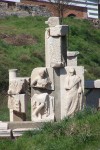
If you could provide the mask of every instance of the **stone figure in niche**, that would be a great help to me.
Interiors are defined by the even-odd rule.
[[[34,94],[31,101],[32,101],[32,105],[31,103],[32,109],[32,121],[43,121],[54,120],[54,115],[53,110],[51,114],[50,107],[50,99],[48,93],[43,93],[41,94]]]
[[[51,85],[51,82],[48,76],[47,70],[43,68],[39,70],[39,73],[37,77],[33,80],[32,79],[31,86],[34,87],[45,89],[50,89]]]
[[[76,74],[75,70],[74,68],[70,68],[69,71],[69,75],[67,75],[65,82],[65,88],[67,96],[66,97],[66,116],[72,116],[78,111],[82,109],[83,104],[82,100],[83,96],[83,92],[82,88],[81,81],[80,77],[77,75]]]

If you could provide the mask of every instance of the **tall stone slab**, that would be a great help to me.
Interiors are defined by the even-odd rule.
[[[54,86],[54,80],[53,76],[54,76],[53,68],[40,67],[38,68],[33,69],[31,76],[31,120],[34,122],[39,122],[54,121],[54,98],[51,94],[55,87]]]
[[[60,92],[61,98],[60,96],[61,104],[61,119],[65,118],[63,117],[68,117],[75,114],[78,111],[82,110],[84,107],[84,101],[83,97],[84,91],[84,67],[82,66],[68,66],[64,68],[61,68],[60,71]],[[74,70],[74,74],[72,76],[72,72],[70,72],[70,70]]]
[[[66,36],[68,32],[68,26],[66,25],[60,25],[60,18],[58,17],[50,17],[46,23],[49,25],[49,28],[46,29],[45,34],[45,59],[46,67],[51,67],[56,68],[63,67],[67,65],[67,50],[66,52],[67,47],[66,40]]]

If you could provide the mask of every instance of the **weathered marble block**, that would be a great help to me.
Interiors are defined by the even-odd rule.
[[[80,53],[77,51],[67,51],[67,66],[77,66],[77,55]]]
[[[52,17],[48,19],[47,23],[49,27],[47,29],[46,27],[45,36],[45,55],[46,67],[59,68],[66,66],[67,62],[67,39],[66,41],[68,30],[68,26],[66,25],[60,25],[60,18],[56,17],[52,18]]]
[[[0,122],[0,130],[7,130],[8,128],[8,123],[6,122]]]
[[[55,26],[60,24],[61,23],[61,19],[58,17],[50,17],[47,22],[46,20],[45,23],[49,25],[49,27],[55,27]]]
[[[69,106],[71,106],[72,104],[69,104],[73,102],[73,105],[72,108],[70,108],[72,109],[68,108],[71,112],[72,110],[72,115],[74,114],[74,110],[76,112],[81,110],[83,108],[84,104],[83,98],[84,90],[84,67],[80,66],[75,66],[69,67],[70,66],[63,68],[60,69],[60,86],[61,102],[61,119],[62,119],[67,116],[66,108]],[[69,77],[69,71],[71,68],[75,69],[75,76],[77,77],[71,76],[73,77]],[[73,93],[80,93],[79,94],[79,98],[80,96],[79,100],[77,94],[76,94],[76,98],[75,95],[75,94]],[[68,95],[67,91],[70,93]],[[73,83],[76,82],[75,84]],[[69,87],[68,85],[69,82]],[[70,117],[69,113],[68,114]],[[67,81],[66,79],[67,77]],[[67,82],[68,80],[68,84]],[[71,87],[72,85],[72,89]],[[69,89],[67,90],[65,89]],[[69,99],[70,97],[70,101]],[[74,102],[72,101],[74,100]],[[76,89],[73,89],[74,88]]]
[[[39,88],[44,89],[50,90],[54,90],[54,83],[53,72],[53,68],[38,67],[38,68],[33,69],[32,73],[31,74],[31,87]]]
[[[31,99],[31,117],[32,121],[37,122],[41,122],[54,121],[54,97],[52,96],[50,96],[46,93],[42,93],[40,94],[34,94],[32,98]]]
[[[14,94],[22,94],[26,93],[26,92],[28,88],[28,83],[26,79],[20,78],[15,78],[17,79],[12,79],[14,80],[9,81],[9,85],[8,94],[11,94],[9,95]]]
[[[25,113],[26,113],[27,107],[27,95],[25,94],[19,94],[15,95],[9,95],[8,98],[8,108],[11,109],[12,109],[18,112]]]
[[[65,36],[68,32],[68,26],[66,25],[58,25],[54,27],[50,27],[50,36],[56,36],[54,37],[59,36]]]
[[[64,63],[64,59],[61,52],[62,51],[61,38],[59,37],[53,37],[49,36],[47,39],[47,31],[45,34],[45,52],[46,56],[45,54],[46,63],[46,67],[51,67],[56,68],[63,67],[65,62]]]

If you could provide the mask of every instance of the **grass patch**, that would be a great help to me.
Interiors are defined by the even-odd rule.
[[[100,112],[95,111],[90,109],[85,109],[85,110],[80,112],[76,114],[76,116],[72,118],[68,118],[63,120],[59,122],[52,123],[48,123],[44,124],[44,127],[40,130],[30,131],[26,132],[23,136],[13,141],[5,140],[6,141],[2,140],[0,142],[0,148],[9,150],[13,148],[13,150],[17,150],[18,149],[23,150],[23,149],[27,150],[31,149],[29,150],[80,150],[78,149],[87,150],[96,150],[100,149]],[[5,146],[4,144],[3,142],[5,142]]]

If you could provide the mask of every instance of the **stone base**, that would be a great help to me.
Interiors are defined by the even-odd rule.
[[[12,129],[13,131],[13,129],[22,128],[41,128],[43,125],[43,123],[39,122],[35,123],[37,122],[28,121],[24,121],[26,122],[8,122],[8,129]]]

